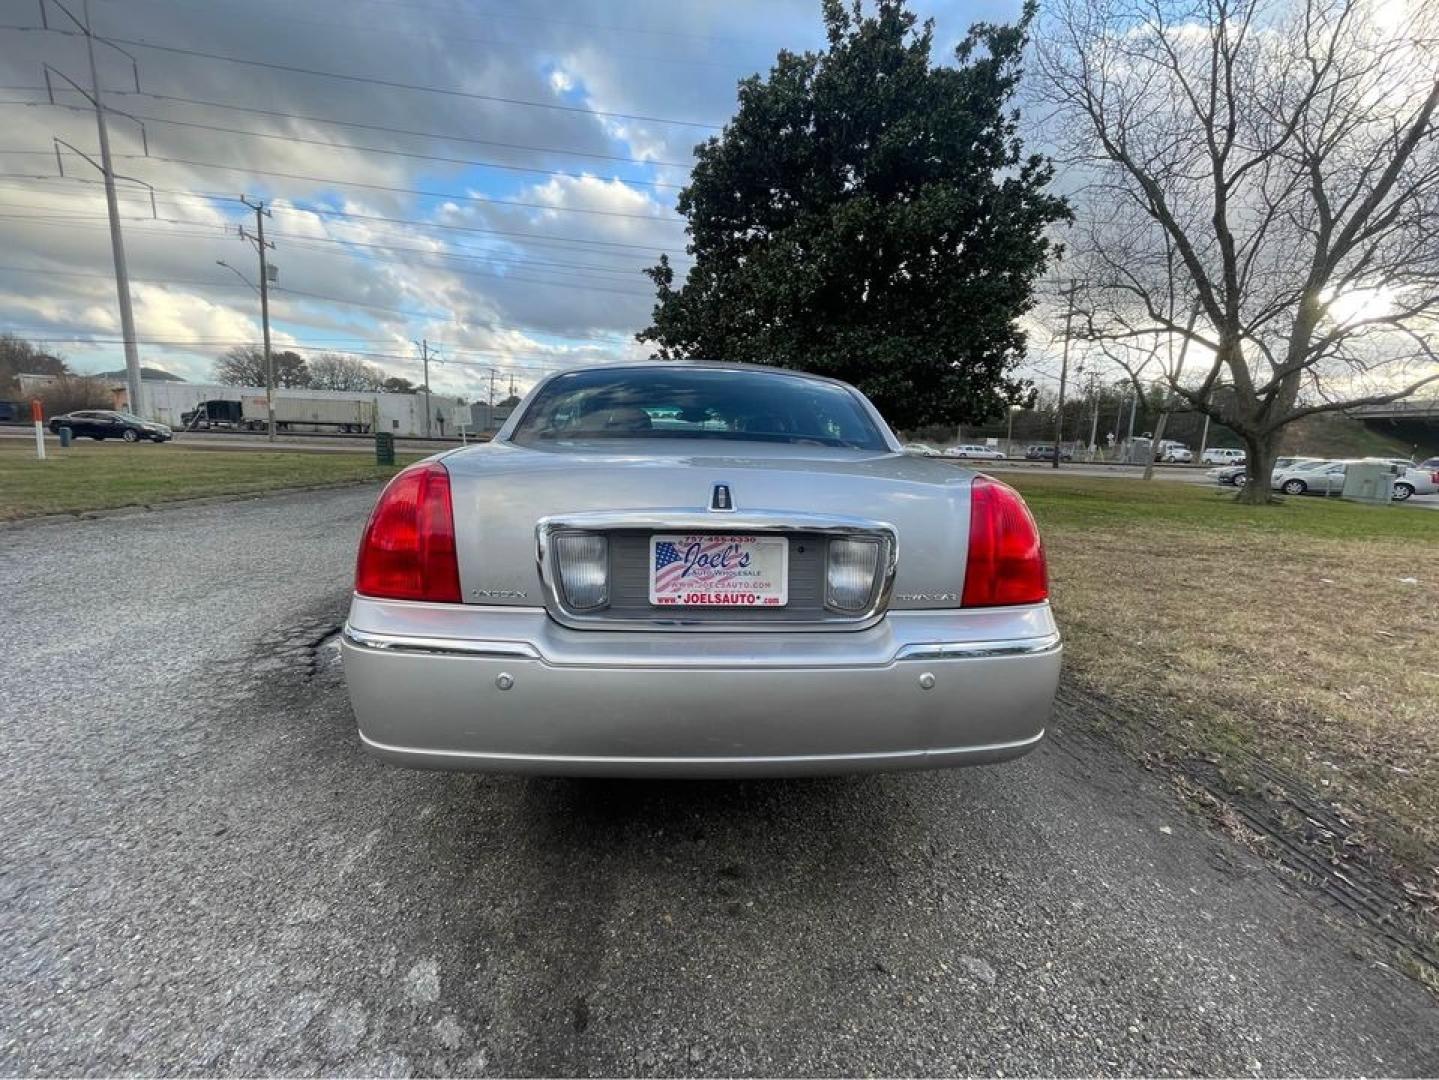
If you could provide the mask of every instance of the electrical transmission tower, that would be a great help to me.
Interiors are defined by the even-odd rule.
[[[106,196],[126,369],[127,396],[130,410],[144,416],[140,363],[115,180],[122,179],[149,186],[131,177],[118,177],[113,171],[106,116],[108,111],[123,115],[140,125],[145,155],[148,156],[148,141],[144,134],[144,126],[135,118],[117,110],[108,110],[104,103],[96,62],[95,47],[97,42],[119,52],[131,61],[136,91],[140,90],[137,61],[132,54],[93,32],[90,11],[90,0],[83,0],[82,19],[77,17],[59,0],[40,0],[41,25],[48,30],[47,5],[53,4],[73,23],[86,42],[90,80],[88,90],[63,73],[44,63],[43,70],[50,103],[55,103],[51,74],[64,80],[92,104],[96,118],[100,158],[99,163],[63,140],[55,139],[57,164],[63,177],[64,171],[60,150],[61,145],[73,151],[101,172]],[[154,214],[154,191],[150,188],[152,215]]]

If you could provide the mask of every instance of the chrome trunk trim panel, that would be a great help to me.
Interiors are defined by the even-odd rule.
[[[351,644],[362,648],[395,652],[497,658],[519,658],[535,660],[543,659],[537,649],[525,642],[505,641],[473,640],[454,638],[437,638],[374,633],[358,630],[346,623],[343,632],[344,639]]]
[[[895,661],[906,661],[1035,655],[1058,651],[1061,643],[1059,634],[1055,632],[1042,637],[1002,641],[956,642],[940,642],[906,645],[895,655]]]
[[[888,523],[854,517],[765,510],[723,512],[722,516],[688,507],[642,511],[589,512],[542,517],[536,525],[536,555],[539,575],[544,587],[546,609],[557,622],[576,629],[673,630],[700,632],[797,632],[865,629],[882,619],[890,601],[898,562],[898,531]],[[809,533],[832,537],[861,536],[878,540],[882,546],[881,567],[869,606],[856,614],[827,613],[819,619],[802,622],[779,622],[762,618],[714,622],[697,613],[689,616],[668,613],[645,618],[617,618],[598,613],[581,613],[570,610],[565,604],[557,573],[552,566],[551,537],[562,532],[605,532],[618,530],[656,533],[695,532],[792,534]]]

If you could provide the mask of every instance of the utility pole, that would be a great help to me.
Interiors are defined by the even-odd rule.
[[[1089,439],[1089,448],[1092,456],[1096,448],[1097,430],[1099,416],[1098,371],[1090,371],[1088,392],[1091,399],[1092,409],[1092,416],[1091,431]]]
[[[1012,440],[1014,414],[1015,409],[1012,404],[1007,407],[1007,429],[1005,449],[1006,456],[1011,456],[1013,452]]]
[[[1063,434],[1063,413],[1068,372],[1068,361],[1072,321],[1074,314],[1074,297],[1076,286],[1072,278],[1066,291],[1067,306],[1062,354],[1062,363],[1058,396],[1058,407],[1056,419],[1055,446],[1052,467],[1057,470],[1060,466],[1061,451]]]
[[[495,401],[495,382],[497,371],[491,367],[490,372],[490,384],[488,401],[492,409]]]
[[[275,243],[264,240],[263,219],[270,214],[263,201],[252,202],[242,194],[241,202],[255,211],[256,225],[256,234],[250,237],[241,226],[240,235],[255,244],[259,258],[259,290],[261,303],[266,394],[268,441],[274,442],[276,437],[276,427],[273,398],[274,394],[274,376],[268,303],[268,289],[270,269],[267,263],[266,247],[273,249]]]
[[[429,358],[427,339],[422,339],[417,343],[420,347],[422,353],[423,375],[423,382],[425,398],[425,410],[424,433],[427,439],[431,434],[431,394],[428,374]]]
[[[56,72],[89,99],[95,112],[100,153],[99,169],[102,174],[107,208],[126,370],[127,395],[130,409],[137,415],[144,415],[140,364],[127,267],[109,140],[105,106],[103,100],[95,53],[96,37],[91,28],[90,0],[83,0],[83,21],[76,18],[59,0],[50,0],[73,22],[86,41],[91,88],[86,91],[60,72]],[[48,29],[45,0],[40,2],[42,24]],[[129,57],[134,65],[134,57],[104,39],[98,40]],[[47,64],[44,69],[47,87],[51,70]],[[136,89],[139,90],[138,71],[136,66]],[[53,88],[49,97],[54,104]]]

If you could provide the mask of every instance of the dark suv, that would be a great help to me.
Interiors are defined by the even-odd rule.
[[[61,427],[69,427],[75,437],[85,436],[97,440],[119,438],[131,443],[143,440],[163,442],[172,438],[172,430],[166,425],[146,421],[134,415],[108,410],[81,410],[51,418],[48,423],[49,429],[57,434]]]

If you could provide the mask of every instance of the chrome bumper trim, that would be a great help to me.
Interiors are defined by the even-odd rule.
[[[372,633],[355,629],[347,623],[343,631],[345,639],[352,645],[375,650],[436,655],[455,655],[542,660],[541,654],[532,646],[524,642],[443,638],[417,637]]]
[[[895,661],[928,660],[1035,655],[1056,651],[1060,646],[1060,635],[1056,632],[1041,637],[1001,641],[917,643],[903,647],[895,656]]]
[[[892,762],[1022,751],[1038,744],[1045,737],[1046,729],[1042,727],[1036,734],[1018,740],[986,744],[911,750],[831,754],[728,756],[620,756],[528,754],[406,747],[380,742],[359,731],[360,740],[369,748],[398,756],[404,755],[479,762],[541,765],[547,764],[626,766],[690,766],[837,765],[855,764],[867,762]]]
[[[546,661],[540,650],[525,642],[381,634],[358,630],[346,623],[343,633],[346,641],[358,647],[392,652],[496,658],[515,658]],[[1058,651],[1061,643],[1060,635],[1056,632],[1033,638],[989,641],[915,643],[904,646],[895,653],[890,661],[924,661],[1040,655]],[[849,664],[839,663],[834,666],[875,666],[871,664]],[[716,666],[729,667],[733,663],[724,663]]]

